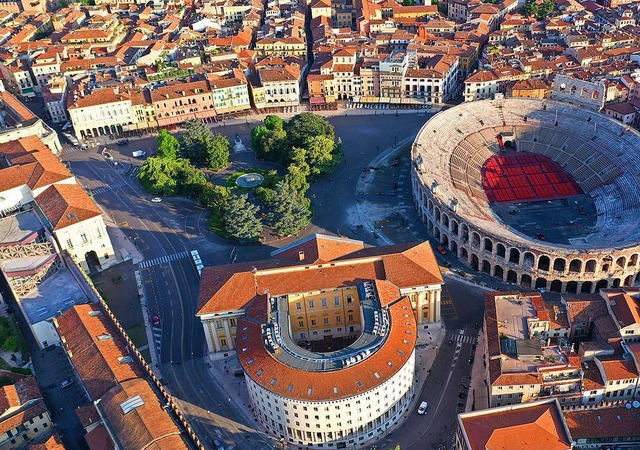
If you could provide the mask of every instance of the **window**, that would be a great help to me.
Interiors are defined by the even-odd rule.
[[[348,316],[348,320],[351,321],[355,320],[354,319],[354,318],[353,314],[349,314]]]
[[[85,233],[83,233],[80,235],[83,243],[87,243],[88,242],[87,237]]]
[[[304,322],[302,321],[298,321],[298,325],[300,328],[304,327]]]
[[[310,309],[314,308],[314,300],[309,300],[309,307]]]
[[[324,298],[320,301],[322,302],[322,307],[327,307],[327,300],[328,299]]]
[[[296,308],[297,310],[301,310],[301,302],[296,302]]]
[[[316,325],[316,320],[314,319],[311,320],[311,325],[314,326]]]
[[[352,298],[351,296],[347,296],[347,302],[348,304],[352,303]]]
[[[340,304],[340,298],[338,297],[334,297],[334,304],[335,306],[339,306]]]
[[[73,248],[73,244],[71,240],[72,239],[68,239],[66,240],[67,248],[73,249],[71,248]]]
[[[339,323],[341,322],[341,316],[336,316],[336,322]]]
[[[324,325],[328,325],[329,324],[329,320],[328,318],[324,318],[323,321],[324,321]]]

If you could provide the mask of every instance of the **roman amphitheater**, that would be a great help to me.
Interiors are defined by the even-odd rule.
[[[638,222],[640,214],[640,135],[635,131],[598,113],[549,100],[520,99],[501,99],[466,103],[439,113],[426,123],[420,131],[412,147],[412,181],[415,205],[428,230],[447,249],[474,269],[514,284],[559,292],[594,292],[601,288],[632,285],[639,280],[640,229]]]

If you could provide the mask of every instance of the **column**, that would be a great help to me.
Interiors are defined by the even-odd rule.
[[[423,322],[422,315],[422,309],[424,304],[423,300],[425,293],[421,292],[416,294],[417,323],[420,324]]]
[[[228,321],[228,318],[222,318],[226,337],[228,344],[230,350],[233,350],[235,348],[230,329]]]
[[[207,345],[208,350],[210,353],[216,351],[211,340],[211,334],[209,325],[210,321],[209,320],[205,320],[201,322],[203,327]]]
[[[208,324],[209,329],[209,333],[213,336],[215,344],[215,351],[217,352],[221,351],[221,347],[218,336],[215,320],[211,319],[213,320],[209,320],[209,326]]]
[[[434,319],[433,322],[438,322],[440,321],[441,307],[441,288],[437,288],[439,289],[435,292],[435,300],[434,304],[433,315]]]

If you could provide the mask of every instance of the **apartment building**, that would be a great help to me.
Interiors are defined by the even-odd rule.
[[[216,112],[212,92],[206,80],[201,81],[179,82],[174,82],[162,87],[152,90],[150,94],[155,113],[155,117],[160,127],[181,123],[191,119],[211,120],[216,117]]]
[[[137,120],[132,107],[131,96],[118,87],[98,89],[91,91],[85,83],[79,83],[72,87],[67,97],[67,111],[76,135],[79,139],[122,133],[124,127],[133,125]]]

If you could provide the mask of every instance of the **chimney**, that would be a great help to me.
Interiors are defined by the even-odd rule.
[[[299,261],[303,261],[305,259],[305,255],[304,251],[299,251],[298,253]]]

